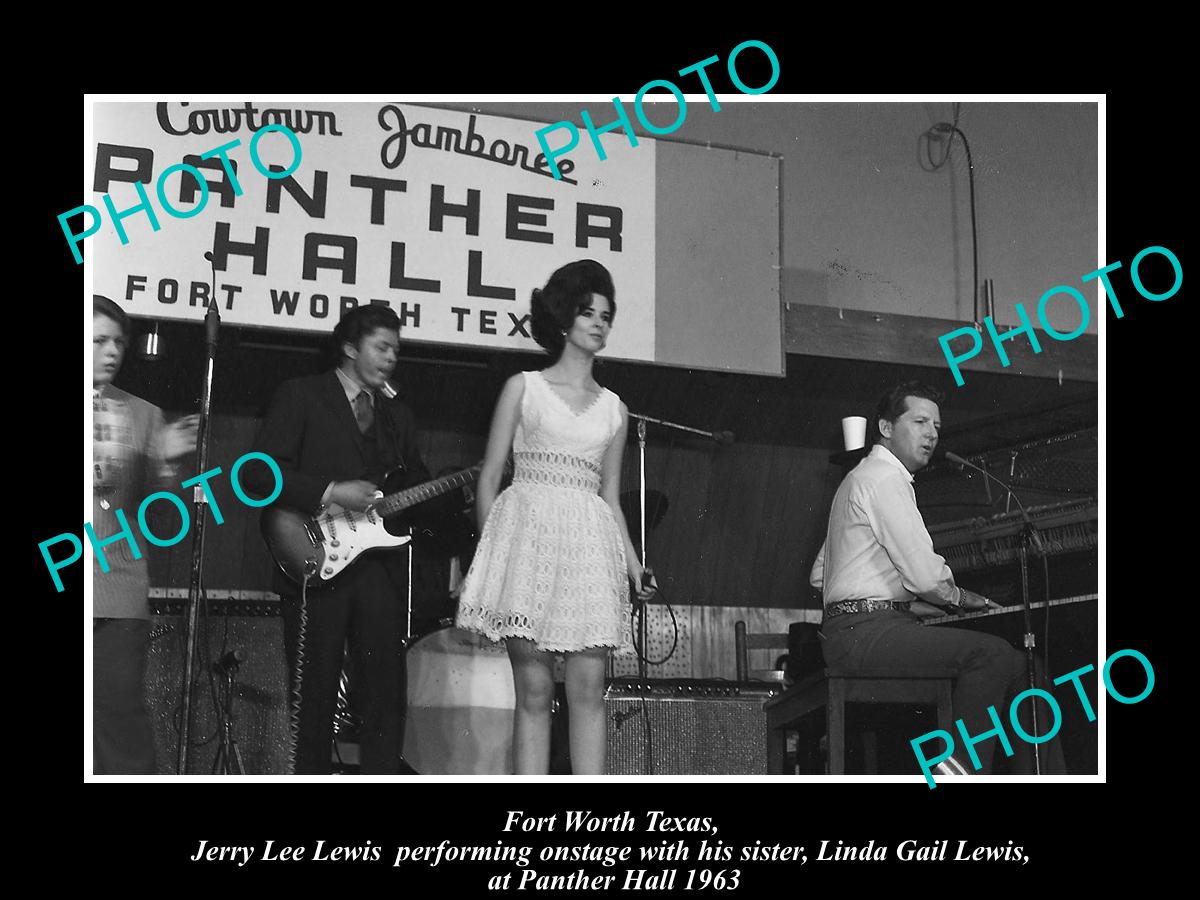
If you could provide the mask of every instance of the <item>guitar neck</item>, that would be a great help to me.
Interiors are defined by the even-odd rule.
[[[935,625],[946,623],[957,623],[973,619],[1021,612],[1024,607],[1019,604],[999,609],[985,610],[957,615],[949,615],[934,617],[923,620],[922,624]],[[1054,606],[1093,601],[1098,599],[1098,594],[1087,594],[1077,596],[1055,599],[1048,601],[1031,604],[1031,610],[1035,610]]]
[[[475,481],[479,471],[478,466],[386,496],[375,505],[375,510],[384,517],[400,512],[408,508]]]

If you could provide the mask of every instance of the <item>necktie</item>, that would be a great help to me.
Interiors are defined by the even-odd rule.
[[[361,432],[365,434],[370,428],[374,421],[374,413],[370,395],[367,390],[363,390],[355,397],[354,406],[355,417]]]

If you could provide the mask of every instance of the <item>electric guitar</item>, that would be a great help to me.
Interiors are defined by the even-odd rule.
[[[480,470],[478,466],[387,495],[373,504],[367,512],[355,512],[334,504],[315,517],[284,507],[273,505],[265,509],[261,518],[262,535],[275,562],[289,579],[298,584],[307,579],[316,586],[329,583],[367,552],[375,549],[400,547],[411,542],[411,535],[393,535],[385,527],[384,519],[416,505],[475,481]]]

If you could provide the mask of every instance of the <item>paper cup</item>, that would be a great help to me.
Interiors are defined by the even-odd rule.
[[[842,419],[842,426],[845,451],[851,451],[865,447],[867,419],[861,416],[850,416]]]

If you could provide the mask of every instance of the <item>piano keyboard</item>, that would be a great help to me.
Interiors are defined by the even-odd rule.
[[[1020,603],[1000,609],[984,610],[956,615],[954,614],[932,617],[922,620],[923,625],[936,625],[950,623],[957,623],[980,618],[1021,612],[1024,607]],[[1062,605],[1097,601],[1098,594],[1086,594],[1077,596],[1055,599],[1045,602],[1039,602],[1031,604],[1031,610]]]

